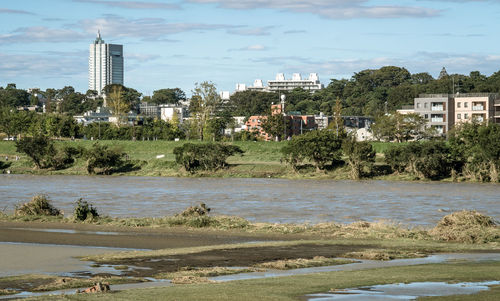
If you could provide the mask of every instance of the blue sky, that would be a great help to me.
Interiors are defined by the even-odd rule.
[[[0,86],[15,82],[19,88],[61,88],[69,84],[84,93],[88,88],[88,48],[99,28],[106,43],[124,44],[125,84],[149,96],[156,89],[180,87],[189,95],[196,82],[213,81],[220,90],[234,90],[236,83],[252,84],[257,77],[266,81],[274,78],[276,73],[283,72],[289,79],[295,71],[305,76],[312,72],[318,73],[322,82],[327,85],[331,78],[350,78],[354,72],[390,65],[405,67],[412,73],[427,72],[436,77],[444,65],[450,73],[467,73],[477,70],[487,75],[500,70],[500,40],[497,35],[500,24],[500,0],[401,0],[397,1],[343,0],[176,0],[169,1],[149,0],[124,1],[111,0],[0,0]]]

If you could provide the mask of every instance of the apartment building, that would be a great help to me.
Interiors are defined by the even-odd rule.
[[[414,99],[414,112],[422,116],[427,122],[428,126],[434,128],[438,134],[445,134],[454,126],[454,99],[451,95],[445,94],[424,94],[417,98]]]
[[[475,94],[470,93],[466,94],[457,94],[455,97],[455,120],[456,124],[473,121],[480,122],[494,122],[499,120],[495,116],[495,103],[499,96],[495,94],[483,93],[479,93]]]
[[[103,94],[103,90],[107,85],[114,84],[124,85],[124,69],[123,46],[115,44],[106,44],[101,36],[99,31],[96,40],[89,46],[89,90],[96,90],[99,96]]]

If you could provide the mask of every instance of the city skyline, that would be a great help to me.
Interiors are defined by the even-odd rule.
[[[285,73],[288,79],[295,71],[304,74],[317,73],[326,87],[331,78],[347,78],[364,69],[377,69],[388,64],[406,68],[412,73],[427,72],[436,78],[444,65],[450,73],[467,74],[475,69],[488,76],[500,69],[500,56],[495,32],[500,12],[500,1],[489,0],[387,1],[355,0],[276,1],[244,0],[113,1],[97,0],[51,0],[45,1],[22,0],[0,4],[0,87],[15,82],[19,88],[59,88],[70,85],[83,92],[88,89],[88,43],[94,39],[99,28],[107,43],[125,45],[126,85],[148,95],[157,89],[179,87],[189,94],[195,83],[210,80],[221,90],[233,91],[237,83],[251,85],[257,77],[265,81],[273,79],[276,73]]]

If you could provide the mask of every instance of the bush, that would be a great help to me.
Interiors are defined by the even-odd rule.
[[[75,162],[74,157],[81,156],[81,149],[67,146],[61,149],[56,148],[52,140],[45,136],[37,136],[33,137],[24,137],[16,143],[17,152],[23,152],[32,159],[38,169],[52,168],[56,170],[67,168]]]
[[[496,225],[495,221],[490,217],[474,211],[463,210],[459,212],[455,212],[449,215],[444,216],[436,226],[430,232],[431,235],[439,240],[469,243],[487,242],[496,240],[500,238],[500,230]]]
[[[20,206],[16,206],[15,215],[20,216],[37,216],[41,215],[48,216],[58,216],[63,214],[62,211],[52,206],[51,201],[44,195],[35,195],[29,202],[25,203]]]
[[[84,158],[86,159],[86,164],[87,172],[90,174],[98,173],[103,174],[111,174],[114,169],[118,169],[122,166],[124,162],[123,160],[126,154],[116,149],[110,149],[105,145],[101,145],[98,143],[94,143],[92,147],[86,150],[84,154]],[[100,171],[96,173],[96,169],[100,169]]]
[[[356,180],[360,179],[363,175],[363,170],[365,166],[371,171],[371,167],[375,160],[375,152],[372,147],[370,143],[365,141],[361,142],[356,141],[355,136],[345,138],[342,144],[342,149],[345,156],[347,156],[347,162],[351,170],[350,173],[352,179]]]
[[[406,172],[415,176],[433,180],[438,180],[450,176],[451,171],[456,164],[457,160],[444,141],[425,141],[423,142],[411,142],[405,145],[399,145],[388,150],[385,154],[385,162],[396,172]]]
[[[200,216],[208,215],[211,209],[207,207],[206,206],[204,203],[200,203],[200,205],[196,206],[191,206],[185,209],[180,215],[185,217]]]
[[[317,170],[324,170],[328,165],[332,165],[336,161],[340,160],[342,140],[343,137],[337,137],[335,132],[328,130],[315,130],[299,136],[294,136],[290,142],[282,148],[283,159],[296,170],[299,164],[306,160],[311,161],[315,166]]]
[[[76,205],[74,209],[74,213],[73,215],[76,220],[84,221],[88,219],[93,219],[99,217],[99,215],[96,208],[94,207],[86,201],[84,201],[81,197],[79,200],[78,198]]]
[[[237,154],[242,154],[245,152],[237,146],[233,145],[227,145],[219,143],[198,144],[186,143],[182,146],[174,148],[173,152],[176,158],[176,162],[184,167],[189,172],[193,173],[198,170],[215,171],[219,169],[227,167],[227,163],[226,161],[228,157]]]

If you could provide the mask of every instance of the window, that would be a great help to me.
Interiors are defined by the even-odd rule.
[[[426,119],[428,119],[428,114],[425,114],[424,117]]]
[[[417,103],[416,106],[418,108],[420,108],[420,103]]]
[[[457,108],[461,108],[461,102],[457,102]]]
[[[457,114],[457,120],[460,120],[461,118],[461,114]]]
[[[468,113],[464,113],[464,119],[468,119]]]
[[[468,102],[464,102],[464,108],[468,108]]]
[[[424,103],[424,108],[427,108],[427,103]]]

